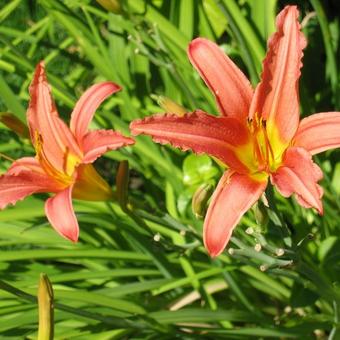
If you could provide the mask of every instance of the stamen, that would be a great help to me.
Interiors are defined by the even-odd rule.
[[[274,155],[270,142],[267,132],[266,127],[266,121],[263,121],[263,125],[264,129],[263,128],[265,140],[266,146],[266,151],[268,164],[274,162]]]
[[[72,181],[71,177],[57,170],[50,162],[44,151],[43,145],[43,141],[42,136],[37,132],[39,131],[35,131],[35,147],[37,155],[38,160],[41,165],[48,175],[52,177],[59,182],[66,184],[70,184]]]

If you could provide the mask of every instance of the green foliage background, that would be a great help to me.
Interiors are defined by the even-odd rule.
[[[338,339],[340,335],[339,315],[340,311],[340,166],[338,150],[325,153],[316,160],[324,172],[323,186],[325,214],[321,218],[311,210],[304,210],[293,200],[276,196],[277,210],[270,211],[268,227],[257,225],[252,210],[244,217],[229,245],[229,250],[216,259],[209,258],[202,244],[202,220],[196,219],[191,211],[191,195],[201,183],[216,183],[223,170],[208,157],[192,155],[152,143],[148,137],[138,137],[135,146],[108,153],[95,164],[98,170],[114,187],[118,161],[128,160],[131,168],[129,194],[134,207],[133,214],[126,215],[116,203],[73,202],[81,228],[80,241],[74,245],[58,236],[48,224],[42,208],[46,195],[35,195],[0,213],[0,334],[3,339],[37,338],[37,306],[35,297],[40,272],[46,272],[53,284],[56,300],[55,326],[57,339],[243,339],[258,338]],[[106,101],[97,112],[93,127],[112,128],[128,134],[128,124],[133,119],[163,111],[151,98],[150,94],[165,95],[191,110],[199,108],[214,114],[216,109],[212,96],[188,61],[185,49],[192,38],[202,36],[218,42],[256,85],[259,78],[268,36],[273,32],[276,13],[288,3],[295,3],[300,7],[303,30],[309,41],[305,54],[300,90],[302,115],[340,109],[339,78],[339,1],[213,0],[122,0],[124,13],[120,14],[109,13],[94,1],[59,0],[2,0],[0,8],[0,111],[10,111],[24,121],[28,97],[28,88],[35,65],[42,59],[46,61],[48,76],[61,115],[67,120],[76,100],[87,87],[98,81],[111,80],[123,86],[123,90]],[[0,152],[14,158],[34,154],[31,145],[1,124],[0,129]],[[4,173],[10,163],[2,158],[0,166]],[[244,232],[250,227],[256,231],[252,234]]]

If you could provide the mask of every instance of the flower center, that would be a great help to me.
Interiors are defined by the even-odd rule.
[[[248,127],[250,131],[253,138],[253,148],[254,172],[264,173],[269,174],[273,172],[281,165],[282,161],[282,155],[276,155],[274,150],[269,139],[267,131],[267,125],[265,120],[260,117],[256,114],[253,119],[248,121]]]
[[[72,154],[66,150],[64,161],[63,172],[55,168],[48,159],[44,151],[43,143],[41,135],[36,132],[35,139],[35,146],[37,158],[40,164],[47,174],[60,184],[66,187],[73,183],[75,179],[74,172],[75,168],[76,168],[80,161],[77,156]]]

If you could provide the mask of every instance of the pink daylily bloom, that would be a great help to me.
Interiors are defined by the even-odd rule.
[[[36,68],[33,80],[30,87],[30,94],[31,98],[27,112],[27,118],[32,143],[36,151],[36,157],[25,157],[13,162],[10,168],[0,179],[0,209],[4,208],[9,204],[13,204],[34,193],[51,192],[56,194],[47,200],[45,206],[45,213],[50,223],[59,234],[75,243],[78,239],[79,228],[72,204],[72,198],[95,201],[108,200],[112,199],[112,190],[105,180],[100,176],[91,163],[107,151],[117,149],[124,146],[134,144],[134,140],[111,130],[103,130],[89,131],[89,125],[99,105],[110,95],[120,90],[120,87],[112,82],[103,82],[92,86],[83,94],[77,103],[71,115],[70,128],[60,118],[51,95],[50,87],[47,81],[43,62],[39,62]]]
[[[301,61],[306,41],[300,29],[297,6],[287,6],[278,15],[276,21],[277,32],[273,34],[268,43],[268,51],[264,61],[261,81],[254,90],[242,71],[227,57],[215,43],[203,38],[197,38],[190,43],[188,53],[190,60],[214,95],[222,117],[215,117],[199,110],[180,117],[173,114],[157,115],[132,122],[130,127],[133,134],[148,134],[156,141],[163,144],[169,143],[184,150],[190,149],[198,154],[203,153],[209,154],[225,164],[228,168],[220,180],[212,197],[204,222],[204,244],[211,256],[218,256],[227,245],[233,230],[243,215],[263,194],[269,180],[283,196],[288,197],[294,194],[299,204],[305,207],[313,207],[322,215],[322,190],[318,183],[322,176],[321,169],[311,160],[311,155],[340,146],[340,112],[332,112],[315,114],[299,122],[299,103],[298,82],[300,75]]]

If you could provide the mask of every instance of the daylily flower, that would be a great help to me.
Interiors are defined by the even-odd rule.
[[[107,151],[133,144],[134,140],[112,130],[101,130],[89,131],[88,127],[98,106],[110,95],[120,90],[119,86],[111,82],[103,82],[92,86],[81,96],[72,113],[69,128],[60,118],[51,95],[50,89],[46,76],[43,61],[37,65],[33,80],[30,87],[30,101],[27,116],[31,140],[36,152],[36,157],[25,157],[13,162],[9,170],[0,179],[0,209],[6,207],[9,203],[13,204],[34,193],[51,192],[56,194],[45,202],[45,212],[49,221],[58,233],[74,242],[78,241],[79,228],[72,204],[72,198],[94,201],[110,200],[113,196],[112,190],[105,180],[100,176],[91,163]]]
[[[288,197],[294,194],[299,204],[306,208],[313,207],[322,215],[322,189],[317,183],[322,177],[321,169],[311,160],[311,155],[340,146],[340,112],[330,112],[315,114],[299,122],[299,104],[298,81],[300,74],[302,51],[306,45],[306,41],[300,29],[297,6],[287,6],[278,15],[276,21],[277,32],[268,41],[268,51],[264,61],[261,81],[254,90],[241,70],[211,41],[199,37],[190,43],[188,53],[190,60],[214,95],[222,117],[213,116],[199,110],[181,117],[171,114],[157,115],[132,122],[130,127],[135,136],[142,133],[153,136],[154,141],[164,144],[169,143],[184,150],[190,149],[197,153],[206,153],[224,163],[228,168],[220,180],[211,199],[204,223],[204,244],[211,256],[218,256],[228,243],[233,230],[243,215],[262,195],[269,179],[283,196]]]

